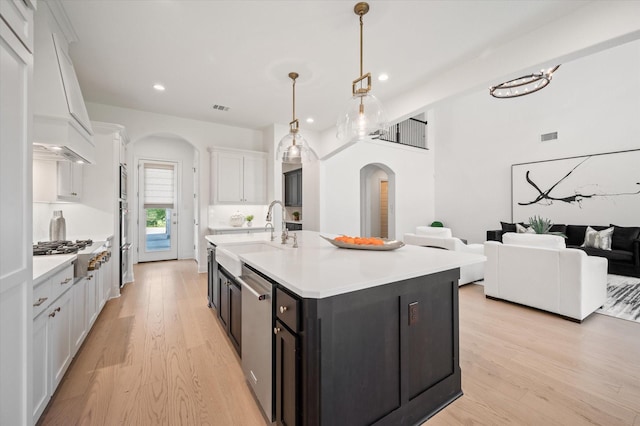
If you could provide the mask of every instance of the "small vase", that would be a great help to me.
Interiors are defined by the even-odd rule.
[[[247,227],[252,227],[252,221],[247,221]]]

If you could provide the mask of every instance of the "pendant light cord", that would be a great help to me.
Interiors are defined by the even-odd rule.
[[[363,15],[361,14],[359,15],[360,27],[360,76],[364,75],[363,74]]]

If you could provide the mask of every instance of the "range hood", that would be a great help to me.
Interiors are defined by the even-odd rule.
[[[34,89],[34,123],[33,132],[34,158],[41,158],[90,163],[95,162],[95,148],[92,128],[72,62],[68,54],[69,39],[75,39],[68,34],[74,34],[63,8],[59,2],[46,1],[37,11],[35,18]]]

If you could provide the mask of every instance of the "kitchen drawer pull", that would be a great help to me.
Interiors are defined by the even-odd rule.
[[[39,306],[47,300],[48,300],[48,297],[41,297],[32,305],[35,307]]]
[[[54,317],[56,316],[56,312],[60,312],[61,308],[59,307],[58,307],[52,311],[49,315],[49,317]]]
[[[71,281],[71,278],[67,278],[59,284],[63,285],[66,284]]]
[[[86,278],[88,280],[90,280],[94,277],[92,275],[88,275]]]
[[[280,306],[279,310],[281,314],[283,314],[288,310],[287,306]]]
[[[274,334],[278,334],[281,330],[279,327],[274,327]]]

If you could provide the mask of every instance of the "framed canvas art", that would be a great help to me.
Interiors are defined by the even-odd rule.
[[[529,218],[535,215],[550,219],[554,223],[562,224],[640,226],[640,150],[623,151],[512,165],[512,222],[527,222]]]

